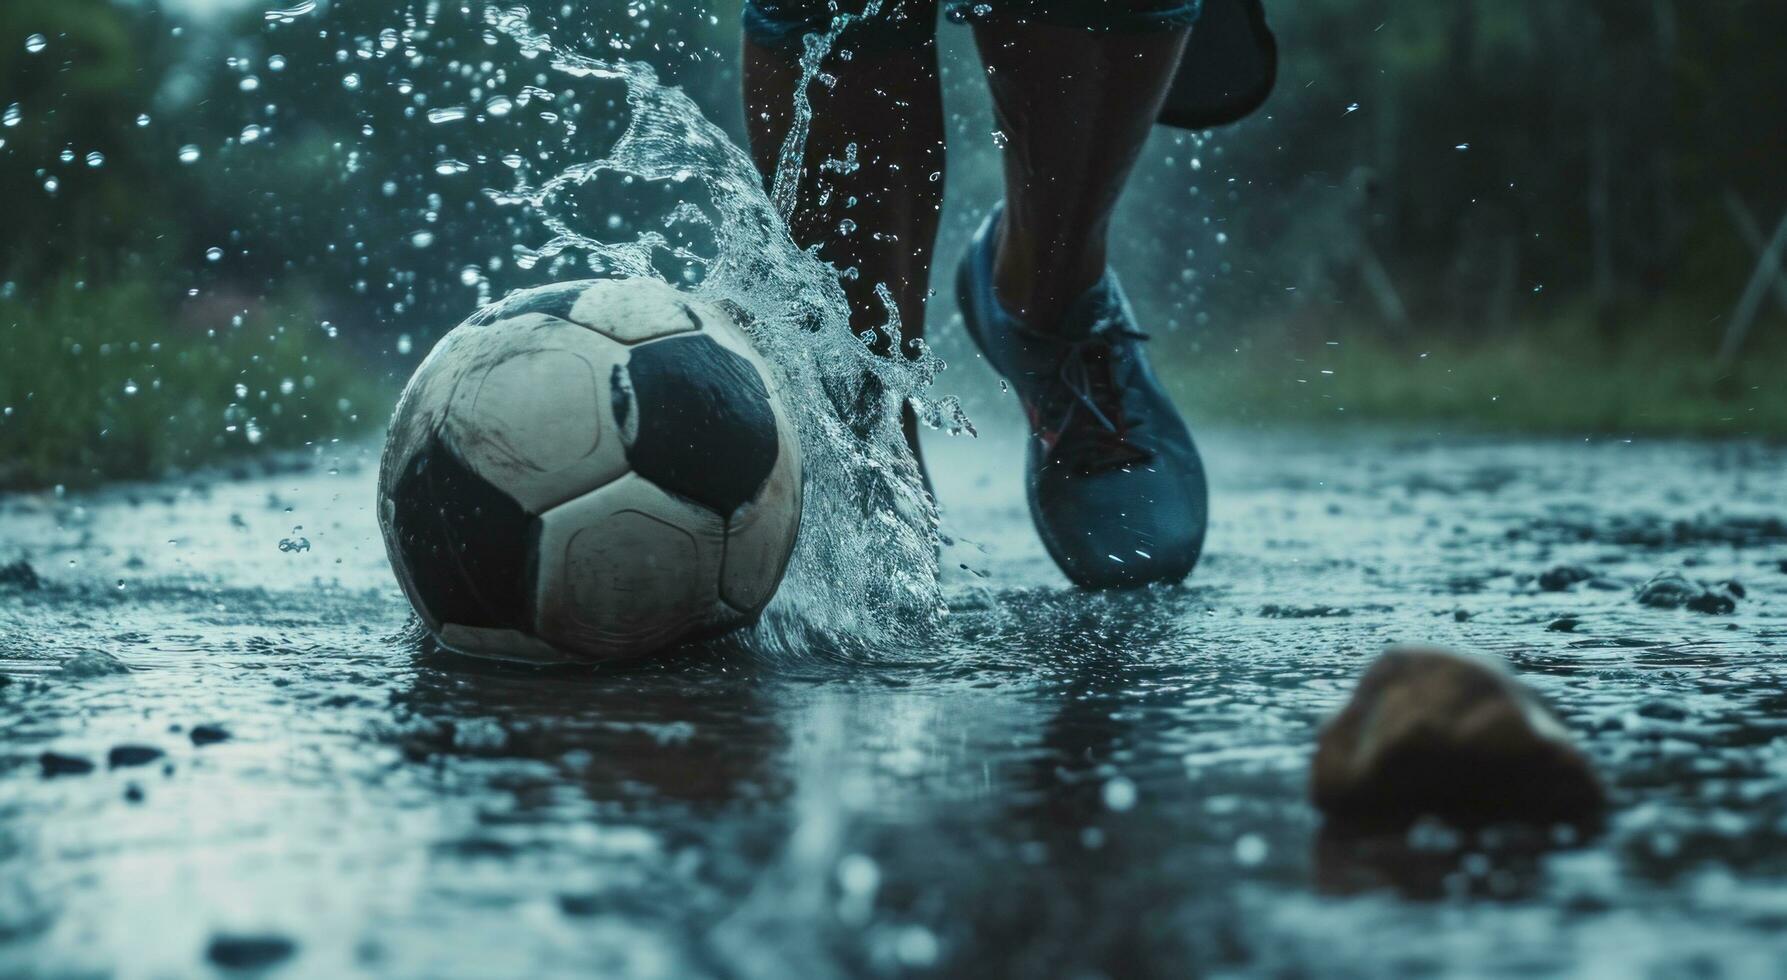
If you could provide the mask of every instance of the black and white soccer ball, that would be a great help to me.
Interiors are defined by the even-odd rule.
[[[473,655],[543,663],[624,659],[752,622],[772,598],[785,572],[799,530],[803,481],[800,447],[769,370],[727,310],[650,279],[573,281],[514,293],[447,334],[417,369],[397,405],[379,473],[379,516],[390,561],[417,614],[445,647]]]

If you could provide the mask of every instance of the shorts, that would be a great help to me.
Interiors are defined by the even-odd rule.
[[[922,46],[933,41],[939,4],[950,21],[961,23],[1015,19],[1103,31],[1144,32],[1172,30],[1191,26],[1198,18],[1203,0],[883,0],[881,12],[852,24],[839,41],[859,50],[887,50]],[[743,29],[752,42],[768,48],[798,48],[804,35],[827,30],[837,13],[861,11],[865,0],[746,0]]]

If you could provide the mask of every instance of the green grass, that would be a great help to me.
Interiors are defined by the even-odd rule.
[[[1253,335],[1243,344],[1164,354],[1162,372],[1177,397],[1199,418],[1215,421],[1342,423],[1366,420],[1483,432],[1781,438],[1787,435],[1787,329],[1778,319],[1758,323],[1743,357],[1729,372],[1718,369],[1713,354],[1720,336],[1714,325],[1684,331],[1666,317],[1626,325],[1616,342],[1600,336],[1584,317],[1530,325],[1473,340],[1452,329],[1433,339],[1386,340],[1376,328],[1332,330],[1326,335],[1350,338],[1332,344],[1281,328]]]
[[[184,323],[170,313],[145,281],[127,280],[101,285],[66,280],[49,284],[34,295],[0,298],[0,488],[24,488],[161,475],[234,456],[298,447],[363,431],[382,416],[379,386],[298,302],[273,300],[237,318],[215,313],[218,323]]]

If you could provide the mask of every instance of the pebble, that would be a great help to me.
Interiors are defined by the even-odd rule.
[[[1589,581],[1596,576],[1582,565],[1558,565],[1538,575],[1537,581],[1540,588],[1545,591],[1565,591],[1579,583]]]
[[[256,969],[268,967],[289,958],[296,951],[296,945],[292,940],[276,935],[246,935],[220,934],[212,938],[207,950],[207,960],[224,969]]]
[[[1711,614],[1731,613],[1735,610],[1737,601],[1745,595],[1744,586],[1734,581],[1727,581],[1715,587],[1689,578],[1677,571],[1667,570],[1658,573],[1638,588],[1635,597],[1639,604],[1654,608],[1686,608],[1694,611]]]
[[[1561,617],[1550,622],[1547,627],[1548,630],[1558,632],[1574,632],[1581,621],[1573,617]]]
[[[1349,702],[1321,731],[1311,773],[1311,792],[1315,805],[1338,825],[1402,827],[1427,814],[1464,827],[1503,822],[1590,822],[1605,806],[1605,794],[1597,774],[1549,707],[1497,662],[1434,648],[1394,646],[1366,670]]]
[[[131,767],[145,765],[161,758],[165,753],[160,749],[152,746],[136,744],[121,744],[112,747],[108,754],[108,765],[113,768]]]
[[[222,725],[208,723],[194,726],[189,733],[189,738],[194,745],[206,745],[225,741],[231,738],[231,734]]]
[[[63,676],[71,678],[88,678],[129,673],[131,669],[112,655],[103,651],[90,649],[78,652],[60,663],[60,672]]]
[[[95,767],[94,763],[86,758],[58,753],[51,751],[41,753],[39,758],[43,774],[46,778],[64,775],[80,775],[92,772]]]

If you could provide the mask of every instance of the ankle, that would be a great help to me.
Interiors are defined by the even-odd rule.
[[[1105,254],[1102,237],[1094,236],[1092,241],[1082,240],[1078,247],[1068,244],[1074,236],[1061,236],[1062,240],[1039,246],[1037,239],[1002,223],[995,247],[993,270],[994,294],[1004,310],[1033,330],[1048,332],[1054,329],[1076,301],[1099,282],[1105,271]]]

